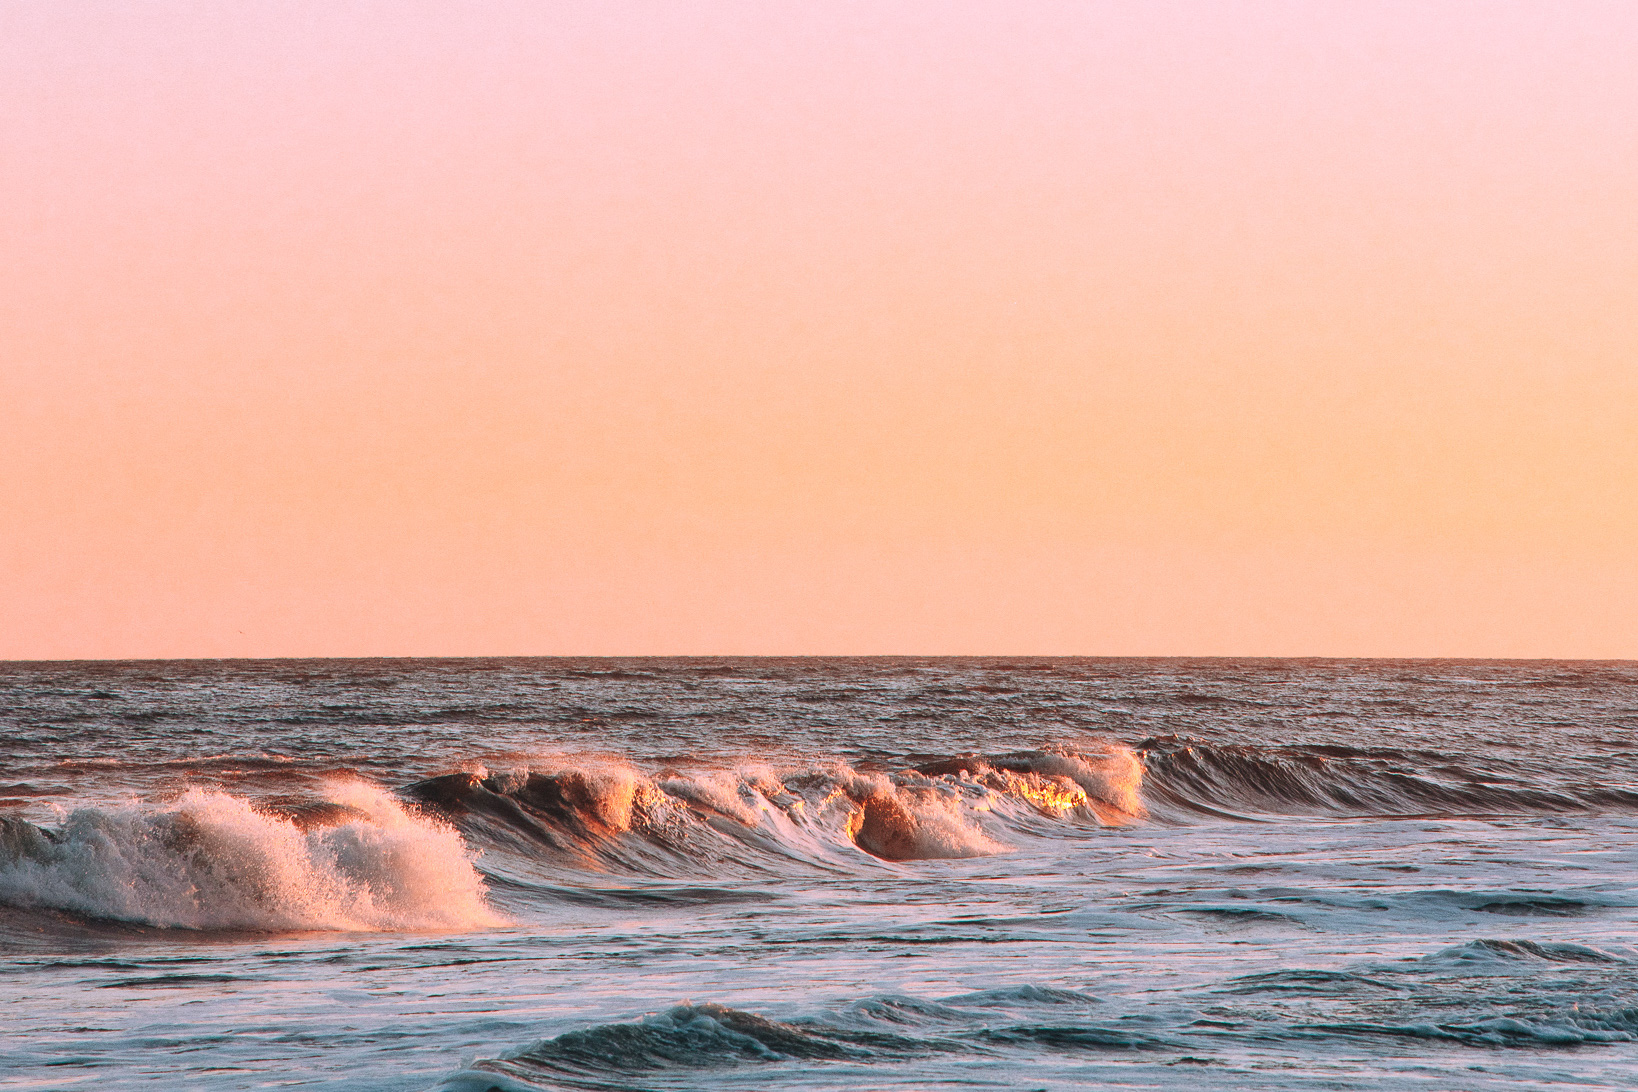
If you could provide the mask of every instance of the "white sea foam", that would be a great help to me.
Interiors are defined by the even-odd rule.
[[[291,819],[254,809],[249,800],[223,792],[191,789],[167,804],[81,809],[68,813],[60,829],[0,856],[0,901],[162,926],[230,930],[445,930],[495,925],[502,920],[487,906],[484,884],[459,833],[444,823],[408,811],[390,794],[363,782],[336,782],[326,794],[339,807],[334,822],[304,828]]]
[[[1031,765],[1035,772],[1051,776],[1066,777],[1084,790],[1102,822],[1116,822],[1144,816],[1146,812],[1141,793],[1144,774],[1143,761],[1128,747],[1104,743],[1099,750],[1079,753],[1051,749],[1037,754]],[[1100,803],[1108,808],[1097,808]]]
[[[878,857],[893,860],[981,857],[1010,849],[984,832],[959,796],[940,787],[908,787],[879,774],[863,774],[848,770],[841,782],[842,790],[856,807],[847,820],[847,835],[862,849]]]

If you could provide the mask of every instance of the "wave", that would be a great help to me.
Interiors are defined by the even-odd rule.
[[[489,893],[585,900],[572,876],[578,869],[693,880],[782,874],[794,863],[844,873],[864,864],[975,857],[1011,850],[1013,839],[1067,820],[1093,824],[1129,821],[1141,814],[1141,766],[1129,751],[1111,748],[1079,754],[1051,751],[964,757],[891,772],[833,763],[779,770],[766,766],[650,774],[612,757],[558,757],[508,771],[466,770],[417,782],[395,793],[353,778],[322,782],[312,797],[242,795],[194,786],[162,803],[78,808],[53,827],[0,818],[0,903],[17,911],[61,911],[85,921],[220,931],[467,929],[501,924]],[[687,885],[674,891],[644,891],[650,901],[689,903],[742,895]],[[500,853],[487,878],[476,868],[477,850]]]
[[[543,1041],[514,1055],[512,1060],[531,1068],[603,1073],[615,1072],[634,1073],[677,1067],[704,1068],[747,1061],[862,1058],[875,1053],[858,1040],[864,1037],[836,1028],[786,1023],[716,1004],[683,1004],[632,1023],[604,1025]],[[874,1036],[876,1049],[883,1045],[883,1036]]]
[[[1434,752],[1318,746],[1261,747],[1213,744],[1181,737],[1158,737],[1130,747],[1098,741],[989,755],[976,753],[854,765],[836,762],[777,767],[763,762],[725,768],[646,771],[616,757],[558,755],[512,770],[475,769],[427,779],[405,788],[406,797],[448,818],[481,845],[549,858],[562,866],[679,878],[775,871],[792,861],[843,871],[858,866],[862,857],[899,863],[982,856],[1012,851],[1032,837],[1053,837],[1078,828],[1120,826],[1146,818],[1185,823],[1204,817],[1247,821],[1285,815],[1391,816],[1529,814],[1638,808],[1638,793],[1621,786],[1553,783],[1551,775],[1492,760],[1465,763]]]
[[[1528,963],[1631,965],[1635,960],[1635,953],[1623,950],[1602,949],[1569,942],[1541,942],[1525,939],[1505,939],[1481,938],[1422,957],[1422,964],[1458,964],[1471,973],[1472,964],[1492,965],[1511,973],[1517,964]]]
[[[634,1081],[671,1083],[686,1074],[758,1066],[840,1066],[831,1083],[838,1087],[872,1086],[861,1067],[912,1063],[922,1072],[929,1060],[943,1055],[963,1067],[1017,1053],[1154,1051],[1175,1047],[1181,1041],[1111,1022],[1084,1022],[1089,999],[1068,991],[1033,991],[1028,988],[947,999],[946,1004],[889,997],[856,1004],[841,1013],[784,1021],[714,1003],[687,1003],[625,1023],[601,1024],[546,1039],[500,1057],[477,1061],[439,1086],[445,1092],[490,1092],[547,1087],[629,1089]]]
[[[76,809],[55,830],[0,817],[0,902],[24,910],[45,908],[98,919],[198,930],[267,931],[312,930],[445,930],[498,924],[502,919],[487,906],[484,884],[459,833],[447,824],[404,807],[394,796],[365,782],[333,782],[324,800],[255,802],[222,792],[191,788],[164,805]]]
[[[438,1086],[445,1092],[491,1092],[548,1088],[716,1087],[876,1087],[966,1083],[1001,1087],[1024,1066],[1038,1066],[1044,1054],[1132,1059],[1143,1054],[1167,1064],[1235,1064],[1247,1048],[1260,1053],[1275,1045],[1328,1041],[1356,1049],[1360,1041],[1405,1039],[1484,1050],[1606,1046],[1638,1041],[1638,1008],[1625,1004],[1631,955],[1562,942],[1488,939],[1475,941],[1418,959],[1332,970],[1294,967],[1169,994],[1137,1005],[1065,988],[1017,985],[934,999],[890,993],[797,1016],[775,1016],[712,1003],[684,1003],[632,1019],[580,1027],[470,1064]],[[1486,984],[1466,977],[1475,959],[1505,977]]]
[[[718,871],[764,871],[793,860],[827,868],[849,868],[865,857],[890,862],[964,858],[1004,852],[1014,847],[1007,838],[1041,832],[1043,819],[1109,825],[1130,822],[1145,814],[1139,793],[1143,766],[1130,750],[1112,746],[1080,753],[1042,750],[995,756],[964,755],[895,771],[856,768],[841,762],[779,770],[763,765],[704,771],[645,773],[619,759],[560,756],[526,768],[493,773],[484,769],[442,775],[406,787],[405,796],[459,824],[468,835],[486,845],[535,855],[543,852],[564,864],[600,870],[619,869],[666,875],[694,874],[704,865]]]
[[[1532,770],[1491,757],[1458,759],[1437,752],[1316,745],[1266,746],[1212,744],[1184,736],[1151,737],[1135,746],[1145,768],[1143,795],[1148,804],[1167,813],[1241,819],[1256,814],[1324,814],[1381,816],[1569,813],[1606,810],[1638,810],[1638,791],[1622,786],[1581,782],[1555,783],[1552,771]]]
[[[1132,1047],[1131,1036],[1097,1027],[1058,1028],[1031,1023],[984,1027],[996,1014],[1021,1009],[1033,1014],[1089,1007],[1097,1002],[1076,992],[1026,986],[958,996],[942,1003],[901,996],[876,997],[822,1017],[784,1021],[714,1003],[686,1003],[628,1022],[597,1025],[543,1040],[498,1058],[479,1061],[441,1086],[447,1092],[486,1092],[509,1087],[628,1088],[630,1079],[652,1079],[670,1073],[785,1063],[888,1063],[948,1055],[973,1057],[993,1054],[994,1046],[1050,1042],[1053,1031],[1086,1035],[1086,1045]]]
[[[1372,1022],[1315,1023],[1296,1026],[1297,1031],[1319,1033],[1327,1037],[1370,1038],[1406,1038],[1449,1042],[1472,1046],[1511,1047],[1555,1046],[1561,1047],[1638,1041],[1638,1008],[1625,1008],[1602,1012],[1588,1012],[1556,1017],[1532,1017],[1500,1016],[1466,1022],[1395,1024]]]
[[[478,768],[422,780],[402,790],[408,799],[452,821],[477,843],[574,868],[676,878],[774,873],[794,861],[823,869],[850,870],[869,859],[897,863],[983,856],[1016,850],[1029,839],[1152,819],[1186,823],[1205,817],[1248,821],[1282,815],[1404,816],[1556,813],[1638,807],[1638,792],[1607,784],[1557,784],[1496,760],[1464,763],[1434,752],[1318,746],[1261,747],[1211,744],[1182,737],[1157,737],[1131,747],[1100,741],[1003,753],[921,757],[900,762],[818,763],[645,771],[618,757],[557,755],[509,771]]]
[[[575,901],[578,871],[610,872],[682,882],[675,894],[651,890],[643,897],[682,902],[720,897],[710,883],[783,874],[792,866],[843,873],[921,861],[978,857],[1017,850],[1035,840],[1144,820],[1187,823],[1204,816],[1235,819],[1307,813],[1374,816],[1551,813],[1638,807],[1638,793],[1620,786],[1567,782],[1495,759],[1460,761],[1429,751],[1309,746],[1253,747],[1160,736],[1130,748],[1096,740],[1002,753],[886,760],[643,770],[618,757],[557,755],[510,770],[471,769],[424,779],[393,793],[356,779],[329,779],[314,796],[259,798],[195,787],[164,803],[73,810],[56,830],[0,819],[0,904],[166,927],[235,930],[461,929],[497,923],[474,849],[495,855],[486,866],[495,889]],[[1573,916],[1583,910],[1575,901],[1499,897],[1466,908],[1506,916]]]

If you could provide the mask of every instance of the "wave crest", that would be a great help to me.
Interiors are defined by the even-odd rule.
[[[328,785],[329,801],[287,809],[218,791],[191,789],[165,805],[78,809],[69,814],[57,831],[13,820],[0,820],[0,901],[14,906],[50,908],[98,918],[200,930],[442,930],[499,924],[501,919],[487,907],[484,884],[459,833],[444,822],[408,810],[389,793],[360,781]]]
[[[406,795],[455,819],[474,837],[529,854],[543,850],[582,867],[666,874],[698,871],[703,864],[764,868],[776,858],[803,860],[826,867],[844,867],[861,852],[885,861],[906,861],[984,856],[1012,849],[1006,837],[1038,832],[1042,818],[1110,825],[1128,822],[1145,814],[1141,800],[1142,762],[1128,750],[1112,746],[1083,753],[1062,750],[1019,752],[1000,756],[970,755],[902,770],[861,769],[842,763],[778,770],[761,764],[732,769],[668,771],[652,776],[612,759],[556,756],[530,768],[494,773],[482,769],[434,777],[406,788]]]

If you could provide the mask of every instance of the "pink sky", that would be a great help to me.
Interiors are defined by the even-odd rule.
[[[767,3],[656,4],[0,3],[0,658],[287,655],[813,653],[1638,656],[1638,8],[1629,3]]]

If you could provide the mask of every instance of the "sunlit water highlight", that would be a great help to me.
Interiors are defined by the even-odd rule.
[[[1638,746],[1638,664],[1446,662],[826,660],[519,660],[0,665],[0,1086],[45,1089],[156,1087],[463,1090],[565,1088],[1315,1088],[1631,1088],[1638,1084]]]

